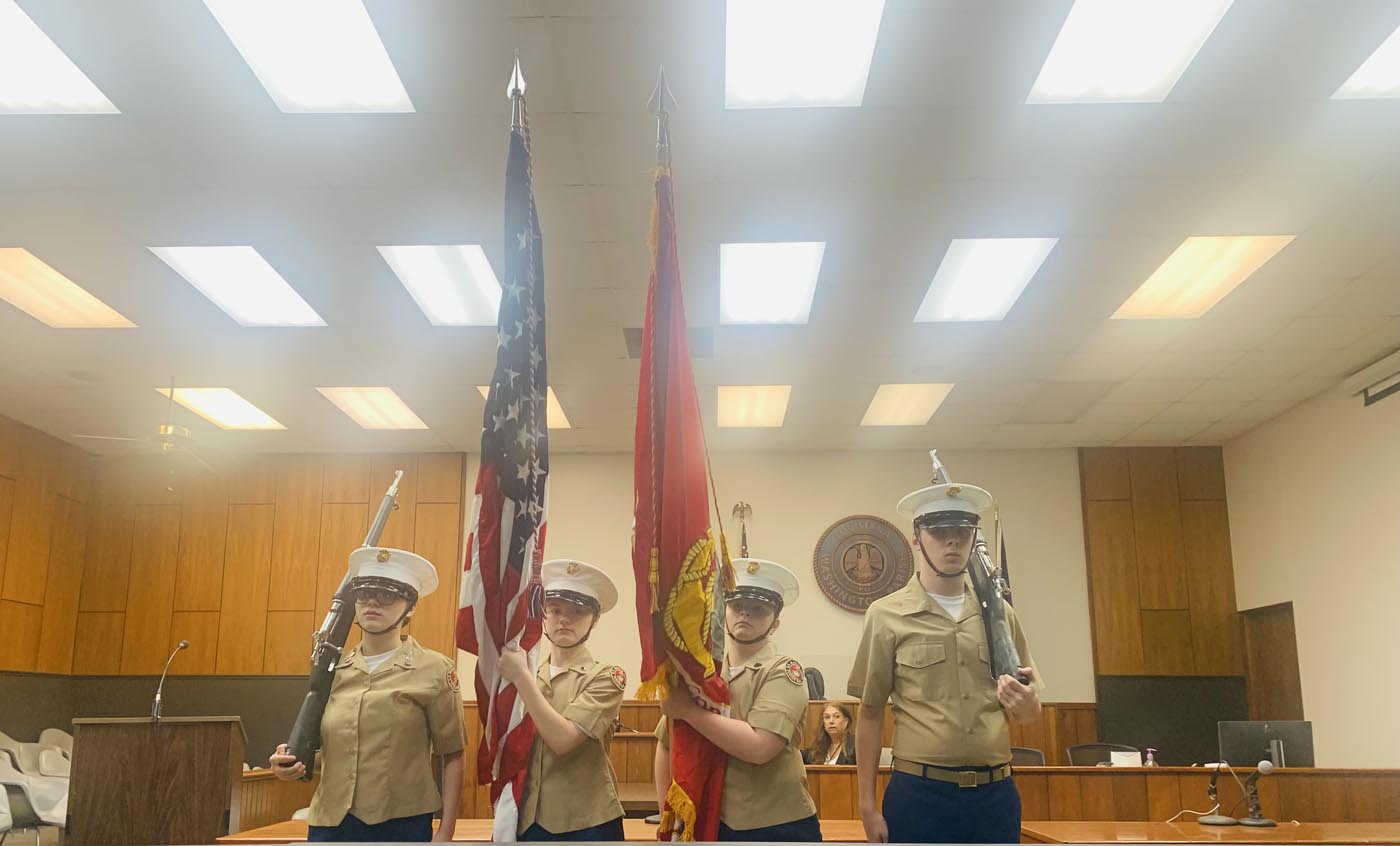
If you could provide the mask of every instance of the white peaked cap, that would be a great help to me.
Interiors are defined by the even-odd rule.
[[[542,563],[541,579],[546,592],[560,590],[570,591],[590,597],[599,603],[600,614],[608,611],[616,605],[619,593],[612,579],[599,567],[582,561],[571,559],[553,559]]]
[[[737,558],[732,560],[735,573],[736,588],[743,587],[752,587],[766,590],[781,596],[784,608],[796,602],[799,594],[799,586],[796,576],[786,567],[770,560],[749,558]]]
[[[435,567],[426,558],[405,550],[381,547],[360,547],[349,555],[349,570],[352,577],[379,577],[403,583],[414,589],[420,598],[429,595],[437,589],[439,582]]]

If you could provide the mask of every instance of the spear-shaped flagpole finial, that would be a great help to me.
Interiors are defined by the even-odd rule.
[[[746,525],[747,519],[752,517],[753,511],[751,505],[746,502],[741,501],[733,507],[731,514],[735,519],[738,519],[741,525],[741,546],[740,551],[741,557],[748,558],[748,549]]]
[[[657,117],[657,144],[658,166],[669,167],[671,159],[669,133],[669,117],[676,107],[676,100],[669,90],[663,66],[659,71],[656,86],[647,104],[648,112]]]
[[[512,102],[512,130],[520,130],[522,126],[522,109],[526,86],[520,64],[518,50],[516,52],[512,74],[508,85],[507,96]]]

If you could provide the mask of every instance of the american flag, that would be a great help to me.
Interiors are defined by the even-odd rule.
[[[515,842],[519,806],[535,730],[513,685],[499,677],[498,658],[507,644],[514,643],[530,654],[530,666],[535,666],[540,635],[538,574],[544,546],[548,497],[548,436],[546,418],[545,302],[541,234],[533,195],[529,126],[524,114],[523,85],[517,65],[511,88],[519,87],[518,119],[511,131],[506,173],[504,286],[498,311],[496,363],[483,416],[481,458],[465,558],[456,634],[457,646],[478,656],[474,684],[483,733],[477,763],[479,784],[490,783],[495,816],[493,839],[497,842]]]

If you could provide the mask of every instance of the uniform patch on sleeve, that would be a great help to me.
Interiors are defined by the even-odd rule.
[[[799,662],[790,658],[785,665],[785,675],[788,680],[795,685],[801,685],[805,684],[805,677],[803,669]]]
[[[610,677],[614,685],[620,690],[625,690],[627,677],[625,671],[622,667],[616,666],[611,669]]]
[[[455,667],[449,666],[447,672],[446,679],[449,686],[453,691],[460,691],[460,684],[457,672]]]

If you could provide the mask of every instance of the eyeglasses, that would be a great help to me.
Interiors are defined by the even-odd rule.
[[[361,588],[356,590],[354,594],[355,602],[362,605],[372,603],[381,606],[386,606],[401,598],[399,594],[386,589],[374,588]]]
[[[945,542],[950,539],[955,539],[961,542],[971,541],[976,529],[970,526],[944,526],[929,527],[928,530],[937,541]]]

